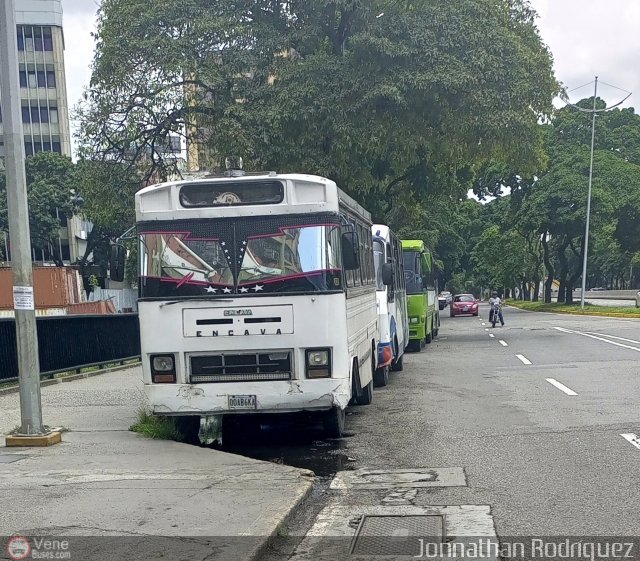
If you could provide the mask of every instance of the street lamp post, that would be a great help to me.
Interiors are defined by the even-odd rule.
[[[616,104],[600,110],[597,109],[598,76],[596,76],[594,82],[593,104],[592,109],[585,109],[574,104],[569,103],[567,99],[563,98],[567,104],[580,111],[592,114],[591,147],[590,145],[590,162],[588,184],[588,188],[587,205],[585,227],[584,250],[583,261],[581,291],[581,308],[584,309],[585,301],[586,284],[588,257],[591,205],[593,170],[595,135],[595,127],[596,117],[599,113],[609,111],[620,105],[630,97],[631,93],[614,86],[610,86],[616,89],[627,92],[627,96]]]

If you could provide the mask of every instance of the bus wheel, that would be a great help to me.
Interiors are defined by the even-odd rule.
[[[403,369],[403,361],[404,355],[397,360],[392,363],[392,370],[395,371],[402,371]]]
[[[373,386],[374,380],[372,379],[362,390],[361,394],[356,398],[356,403],[359,405],[368,405],[372,403],[373,397]]]
[[[345,410],[338,407],[329,410],[324,413],[323,422],[324,430],[328,438],[340,438],[343,436],[345,427]]]
[[[413,339],[415,340],[410,340],[410,341],[407,347],[407,350],[411,352],[420,352],[422,349],[422,341]]]
[[[431,343],[432,341],[432,334],[430,331],[428,334],[427,332],[426,338],[425,340],[427,344]]]
[[[374,373],[374,387],[384,387],[388,384],[389,374],[389,368],[390,367],[386,366],[381,368],[376,369]]]

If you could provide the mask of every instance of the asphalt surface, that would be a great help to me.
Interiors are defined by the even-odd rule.
[[[388,387],[375,390],[372,406],[350,408],[346,428],[354,435],[340,441],[340,455],[351,461],[337,469],[439,467],[465,469],[467,486],[420,489],[410,503],[417,506],[438,505],[489,505],[498,536],[502,539],[520,536],[640,536],[640,449],[621,434],[640,434],[640,385],[638,381],[638,360],[640,356],[640,321],[537,313],[505,308],[505,327],[490,328],[487,307],[482,307],[481,318],[443,316],[439,338],[420,353],[406,355],[404,372],[393,373]],[[322,488],[288,528],[289,535],[304,535],[319,510],[329,502],[340,506],[379,505],[387,492],[355,489],[337,494]],[[284,559],[289,555],[284,546],[264,559]]]

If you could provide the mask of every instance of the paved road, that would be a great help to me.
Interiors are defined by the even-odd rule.
[[[372,406],[351,408],[347,428],[356,434],[344,441],[343,452],[354,460],[352,468],[463,468],[467,485],[413,490],[407,497],[412,508],[440,505],[488,505],[499,537],[566,535],[581,536],[640,535],[640,442],[632,443],[621,434],[640,434],[640,388],[638,366],[640,355],[640,321],[542,314],[507,308],[505,312],[506,327],[493,329],[482,324],[485,318],[444,318],[439,339],[421,353],[406,356],[404,372],[393,374],[390,385],[375,392]],[[321,506],[369,508],[389,501],[389,490],[366,490],[353,487],[337,492],[327,491],[289,530],[302,535]],[[284,550],[271,555],[270,559],[286,558]],[[320,529],[328,527],[326,517],[321,520]]]

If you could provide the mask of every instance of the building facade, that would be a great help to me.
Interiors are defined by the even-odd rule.
[[[71,156],[71,145],[64,59],[64,39],[62,21],[62,0],[21,0],[16,3],[17,41],[21,106],[25,151],[26,156],[42,151],[52,151]],[[2,131],[0,126],[0,157],[4,157],[4,145]]]

